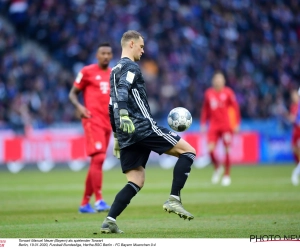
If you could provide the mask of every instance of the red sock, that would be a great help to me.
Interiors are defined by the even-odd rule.
[[[92,182],[93,190],[93,192],[95,196],[95,201],[101,200],[102,198],[102,175],[103,175],[102,171],[103,163],[105,159],[105,155],[104,153],[101,153],[97,154],[92,156],[92,157],[90,169]]]
[[[295,153],[293,153],[294,159],[297,164],[299,162],[299,158],[297,154]]]
[[[89,170],[87,174],[85,184],[85,189],[84,194],[81,204],[81,206],[87,205],[85,204],[89,203],[90,197],[92,196],[93,192],[93,190],[92,181],[90,167]]]
[[[230,174],[230,166],[231,168],[230,163],[230,157],[228,151],[225,155],[225,170],[224,175],[225,175],[229,176]]]
[[[217,169],[219,166],[218,162],[213,151],[210,152],[210,157],[215,169]]]

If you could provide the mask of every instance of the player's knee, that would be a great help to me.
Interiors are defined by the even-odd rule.
[[[211,154],[212,150],[213,152],[215,148],[215,144],[211,143],[208,145],[208,150]]]
[[[144,186],[145,178],[146,177],[138,176],[140,177],[135,176],[134,178],[128,178],[128,181],[136,184],[140,189]]]
[[[230,153],[230,147],[229,146],[225,146],[225,152],[226,154]]]
[[[145,179],[143,178],[141,179],[135,180],[134,183],[138,186],[139,186],[140,189],[142,189],[144,185]]]
[[[105,159],[105,154],[101,153],[97,154],[96,154],[91,157],[91,167],[102,168],[103,163]]]
[[[184,152],[182,153],[191,153],[195,155],[196,155],[196,152],[195,148],[188,143],[187,143],[184,148]]]
[[[186,153],[192,153],[192,154],[196,155],[196,151],[194,147],[190,146],[187,151]]]

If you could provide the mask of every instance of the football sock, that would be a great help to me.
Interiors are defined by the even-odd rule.
[[[299,163],[297,162],[299,162],[299,158],[297,154],[295,153],[293,153],[294,158],[295,162]]]
[[[192,165],[195,158],[195,154],[187,152],[180,155],[175,165],[173,172],[173,179],[171,191],[171,195],[177,196],[180,197],[180,192],[181,190],[184,186],[191,170],[191,165]]]
[[[91,174],[90,169],[89,169],[86,177],[85,184],[85,188],[83,198],[81,204],[81,206],[83,206],[89,203],[90,199],[91,195],[92,197],[93,191],[92,181]]]
[[[114,201],[109,211],[108,216],[114,219],[116,219],[122,212],[130,203],[131,199],[138,193],[141,188],[137,185],[134,183],[129,181],[124,187],[123,189],[119,191],[119,192],[116,196]]]
[[[93,192],[95,196],[95,201],[98,201],[102,199],[102,176],[103,174],[102,169],[103,163],[105,159],[105,155],[104,153],[100,153],[92,156],[90,168],[92,183],[93,188]]]
[[[225,175],[229,176],[230,174],[230,158],[229,153],[226,153],[225,156],[225,170],[224,175]]]
[[[115,222],[117,220],[113,218],[108,216],[107,218],[110,220],[114,221]]]
[[[180,201],[180,197],[176,195],[170,195],[173,197],[179,201]]]
[[[294,170],[294,172],[296,175],[300,175],[300,161]]]
[[[214,152],[215,151],[212,151],[208,154],[210,154],[210,157],[212,162],[214,166],[215,171],[217,169],[219,165],[215,155]]]

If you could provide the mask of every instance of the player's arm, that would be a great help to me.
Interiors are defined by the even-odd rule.
[[[91,115],[90,111],[85,108],[80,102],[78,98],[79,94],[81,93],[82,89],[85,85],[84,84],[83,73],[81,72],[79,72],[71,89],[69,93],[69,99],[71,102],[75,107],[79,117],[82,118],[90,118],[91,116]]]
[[[129,65],[130,66],[125,66],[121,69],[121,73],[119,81],[116,85],[116,94],[118,101],[118,106],[120,118],[120,127],[123,132],[130,133],[134,133],[135,129],[134,125],[130,118],[130,116],[127,105],[128,105],[128,93],[130,88],[133,83],[136,76],[138,72],[135,68]]]
[[[299,126],[300,126],[300,114],[299,105],[297,108],[297,112],[295,116],[295,121],[293,122]]]
[[[203,132],[207,131],[206,130],[207,123],[209,116],[209,104],[208,100],[207,93],[206,91],[204,98],[204,99],[201,110],[200,121],[200,130]]]
[[[238,103],[236,97],[235,93],[231,90],[230,92],[230,96],[229,100],[231,105],[233,108],[235,112],[236,123],[236,127],[234,129],[235,132],[238,132],[240,127],[241,119],[240,108]]]
[[[113,155],[119,159],[120,157],[120,149],[119,144],[116,133],[116,128],[114,116],[113,111],[113,107],[110,99],[109,108],[109,114],[111,126],[113,131],[114,139]]]
[[[297,110],[297,106],[293,105],[291,105],[289,114],[287,115],[287,119],[288,119],[290,123],[294,124],[296,122],[297,112],[298,114]]]

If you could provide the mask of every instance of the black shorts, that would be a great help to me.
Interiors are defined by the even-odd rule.
[[[120,150],[120,157],[121,165],[123,173],[129,170],[134,169],[140,166],[142,166],[145,168],[147,162],[151,151],[153,151],[161,155],[176,145],[181,138],[178,134],[166,128],[162,127],[157,127],[150,135],[142,140]]]

